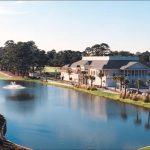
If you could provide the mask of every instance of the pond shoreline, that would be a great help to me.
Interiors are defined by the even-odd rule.
[[[32,150],[30,149],[25,147],[15,144],[12,142],[6,139],[5,136],[7,128],[6,120],[4,116],[1,114],[0,115],[0,149],[5,149],[10,150],[8,149],[12,150],[10,149],[15,150]]]

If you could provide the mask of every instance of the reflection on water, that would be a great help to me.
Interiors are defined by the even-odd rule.
[[[72,90],[32,83],[20,82],[20,84],[28,88],[18,91],[11,91],[3,89],[0,90],[0,111],[6,116],[8,124],[8,128],[7,137],[11,140],[19,144],[30,147],[36,149],[135,149],[144,146],[149,145],[150,131],[150,111],[123,103],[107,100],[104,98]],[[5,86],[8,82],[0,82],[1,87]]]
[[[137,107],[136,110],[136,118],[134,120],[135,125],[141,125],[142,121],[140,117],[139,111]]]
[[[150,129],[150,110],[148,113],[148,118],[146,123],[145,124],[145,129]]]
[[[127,116],[128,118],[127,114],[126,107],[125,103],[121,103],[120,105],[121,107],[120,108],[121,112],[120,110],[120,115],[123,120],[127,120]]]
[[[21,93],[16,91],[12,91],[9,96],[8,94],[6,97],[6,99],[10,100],[23,101],[34,100],[34,95],[32,94],[30,94],[26,92],[27,93],[23,92]]]

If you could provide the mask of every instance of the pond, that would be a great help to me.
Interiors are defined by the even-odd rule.
[[[0,81],[0,112],[7,118],[7,130],[6,137],[10,140],[18,144],[39,150],[47,149],[135,149],[143,146],[150,145],[150,111],[130,105],[110,100],[100,97],[68,89],[26,82],[16,82],[26,87],[25,89],[19,90],[14,90],[2,89],[10,82],[6,81]]]

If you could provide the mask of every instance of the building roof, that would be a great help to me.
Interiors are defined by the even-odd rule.
[[[116,56],[90,56],[82,57],[82,60],[90,60],[94,61],[95,60],[126,60],[131,61],[129,60],[135,61],[139,61],[139,57],[135,56],[122,56],[118,55]]]
[[[67,67],[75,68],[79,66],[82,66],[89,65],[93,62],[92,61],[82,60],[75,62],[74,63],[63,66],[63,68],[69,68]]]
[[[64,68],[68,68],[69,66],[69,64],[68,64],[64,66],[62,67]]]
[[[86,65],[87,61],[85,60],[82,60],[78,61],[74,63],[73,63],[69,66],[73,68],[78,66],[82,66]]]
[[[119,69],[123,66],[127,64],[129,61],[125,60],[121,61],[122,60],[101,60],[99,61],[92,61],[91,68],[102,69]]]
[[[132,68],[137,69],[150,69],[150,68],[139,62],[127,62],[129,63],[125,65],[120,68],[120,69],[124,70],[125,69],[134,69]]]
[[[83,59],[74,63],[73,63],[69,65],[64,66],[63,68],[66,67],[77,68],[75,67],[82,66],[80,67],[85,66],[90,66],[90,68],[97,69],[122,69],[122,70],[131,68],[132,70],[134,67],[138,69],[138,68],[142,69],[140,68],[145,69],[150,69],[150,68],[149,68],[146,66],[142,64],[134,59],[133,60],[131,59],[127,59],[128,57],[125,59],[125,56],[124,59],[121,60],[119,56],[118,58],[119,58],[117,61],[116,57],[113,57],[113,59],[104,59],[100,60],[96,59],[97,60],[88,59],[90,60],[86,59]]]

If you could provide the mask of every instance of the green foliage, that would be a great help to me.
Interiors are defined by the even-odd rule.
[[[60,67],[51,67],[45,66],[43,70],[46,72],[60,72]]]
[[[67,68],[67,72],[70,76],[72,72],[72,69],[71,68]]]
[[[72,80],[72,76],[71,78],[70,76],[72,73],[73,72],[71,68],[67,68],[66,72],[67,72],[69,76],[69,80]]]
[[[119,75],[115,77],[117,78],[116,79],[120,84],[120,90],[122,90],[122,86],[124,82],[125,78],[123,75]]]
[[[94,91],[97,90],[96,86],[93,86],[82,84],[83,85],[77,84],[75,85],[74,86],[74,87],[83,89],[88,90]]]
[[[13,73],[17,73],[19,76],[19,74],[23,76],[28,75],[29,72],[32,71],[39,70],[41,71],[43,67],[44,67],[47,62],[47,58],[45,52],[45,51],[38,49],[34,42],[33,41],[23,42],[14,43],[14,41],[10,40],[5,43],[5,46],[2,50],[2,52],[0,58],[1,70],[4,70],[9,71]]]
[[[49,51],[47,53],[43,50],[40,50],[33,41],[24,42],[20,42],[16,43],[14,41],[10,40],[9,40],[5,42],[5,46],[0,48],[0,66],[1,70],[9,71],[15,74],[16,73],[19,75],[27,75],[30,71],[34,72],[36,70],[40,71],[41,73],[45,66],[46,65],[53,66],[57,67],[67,65],[65,64],[70,64],[81,59],[81,57],[82,53],[78,51],[74,51],[68,50],[56,52],[55,50]]]
[[[56,67],[60,67],[65,65],[68,64],[73,64],[71,63],[78,61],[79,59],[80,61],[82,57],[82,53],[78,51],[64,50],[66,51],[59,51],[58,53],[54,50],[50,51],[48,51],[47,54],[47,58],[48,60],[47,65]]]
[[[83,53],[84,56],[104,56],[109,55],[111,51],[110,52],[109,45],[105,43],[100,43],[102,44],[96,44],[91,47],[87,47]]]
[[[91,87],[93,84],[94,79],[95,81],[95,77],[91,75],[90,74],[88,78],[91,82]]]
[[[101,85],[100,85],[102,88],[102,78],[104,77],[104,73],[103,73],[100,71],[99,70],[98,77],[99,77],[101,81]]]
[[[134,54],[129,52],[130,51],[111,51],[110,55],[114,56],[118,55],[123,56],[134,56]]]
[[[141,62],[149,63],[150,65],[150,52],[149,51],[145,51],[147,52],[139,53],[138,55],[140,59]]]

